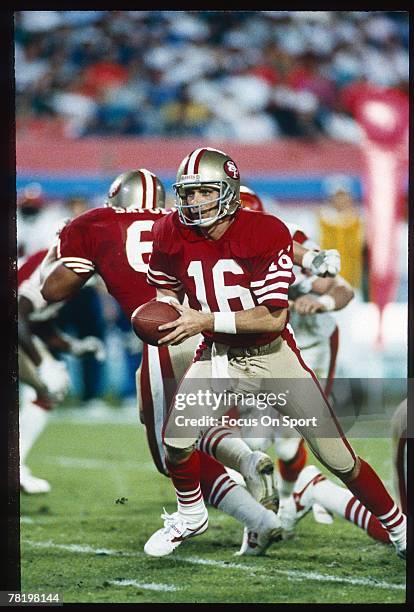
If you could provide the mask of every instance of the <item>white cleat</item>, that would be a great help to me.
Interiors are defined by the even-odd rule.
[[[178,512],[169,515],[165,510],[161,517],[164,521],[164,527],[155,532],[146,543],[144,547],[145,553],[151,556],[160,557],[171,554],[184,540],[201,534],[207,530],[208,526],[208,515],[207,510],[199,522],[190,522]]]
[[[254,451],[240,461],[240,471],[244,478],[246,483],[246,487],[255,500],[264,505],[270,500],[274,499],[277,494],[277,490],[274,478],[274,465],[272,459],[266,454],[260,451]]]
[[[333,517],[331,513],[326,510],[323,506],[318,503],[313,503],[312,507],[312,511],[315,522],[322,524],[333,524]]]
[[[282,523],[283,535],[283,539],[289,539],[293,537],[296,524],[302,518],[312,509],[314,503],[313,496],[313,484],[315,480],[318,481],[325,478],[315,466],[309,465],[301,471],[295,483],[292,495],[286,498],[280,499],[278,515]]]
[[[292,539],[294,535],[294,530],[298,519],[297,516],[297,512],[295,502],[293,496],[291,496],[280,499],[279,504],[279,509],[277,515],[280,520],[282,528],[282,536],[284,540]]]
[[[21,491],[27,494],[39,494],[48,493],[51,489],[49,482],[43,479],[33,476],[30,470],[27,466],[20,466],[20,487]]]
[[[265,510],[264,518],[260,526],[257,531],[249,531],[247,527],[244,528],[242,545],[239,551],[235,553],[235,556],[249,555],[254,556],[264,555],[266,551],[272,543],[280,541],[282,538],[282,532],[280,520],[274,512],[270,510]]]

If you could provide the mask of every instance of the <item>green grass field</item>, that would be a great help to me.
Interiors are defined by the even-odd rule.
[[[276,603],[400,603],[405,601],[405,565],[396,555],[393,548],[377,543],[356,527],[336,517],[332,526],[316,524],[310,513],[300,522],[294,539],[271,547],[266,557],[233,557],[240,545],[243,526],[215,509],[210,509],[210,526],[206,533],[185,543],[171,556],[161,559],[148,558],[143,551],[144,542],[162,523],[160,516],[163,506],[170,512],[176,510],[173,490],[168,479],[158,474],[152,466],[142,427],[136,423],[130,410],[109,407],[99,420],[92,420],[81,410],[62,409],[57,411],[29,458],[29,464],[35,475],[47,478],[53,486],[50,494],[38,496],[21,496],[21,548],[22,592],[60,592],[64,602],[156,602],[237,603],[241,602]],[[391,450],[389,440],[354,440],[355,449],[371,462],[387,484],[391,486]]]

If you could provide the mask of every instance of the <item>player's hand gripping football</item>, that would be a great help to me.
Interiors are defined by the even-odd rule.
[[[304,256],[302,262],[302,267],[308,270],[317,276],[326,277],[333,277],[339,274],[341,266],[340,253],[335,249],[328,249],[330,250],[312,251],[308,251]]]
[[[159,340],[159,345],[177,345],[189,338],[205,330],[212,330],[214,326],[214,318],[212,313],[203,313],[182,305],[173,300],[169,303],[180,313],[180,317],[172,322],[166,323],[158,327],[159,331],[172,330],[170,334]]]

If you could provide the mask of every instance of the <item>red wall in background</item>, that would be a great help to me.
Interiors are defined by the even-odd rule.
[[[16,146],[17,173],[47,173],[72,174],[78,172],[82,174],[115,174],[131,167],[147,167],[156,172],[174,174],[182,158],[200,145],[209,146],[224,150],[234,157],[239,166],[241,173],[270,174],[299,174],[329,172],[335,173],[360,174],[362,163],[360,150],[357,145],[322,140],[315,143],[307,143],[287,140],[273,141],[257,145],[228,142],[201,142],[197,140],[118,138],[91,138],[75,139],[25,132],[17,135]]]

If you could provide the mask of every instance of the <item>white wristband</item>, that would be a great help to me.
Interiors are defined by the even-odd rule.
[[[235,312],[214,312],[214,332],[222,333],[237,334],[236,329]]]
[[[331,311],[335,310],[336,306],[336,303],[334,298],[330,295],[325,294],[325,295],[320,296],[318,299],[319,302],[325,306],[326,310],[327,311]]]

